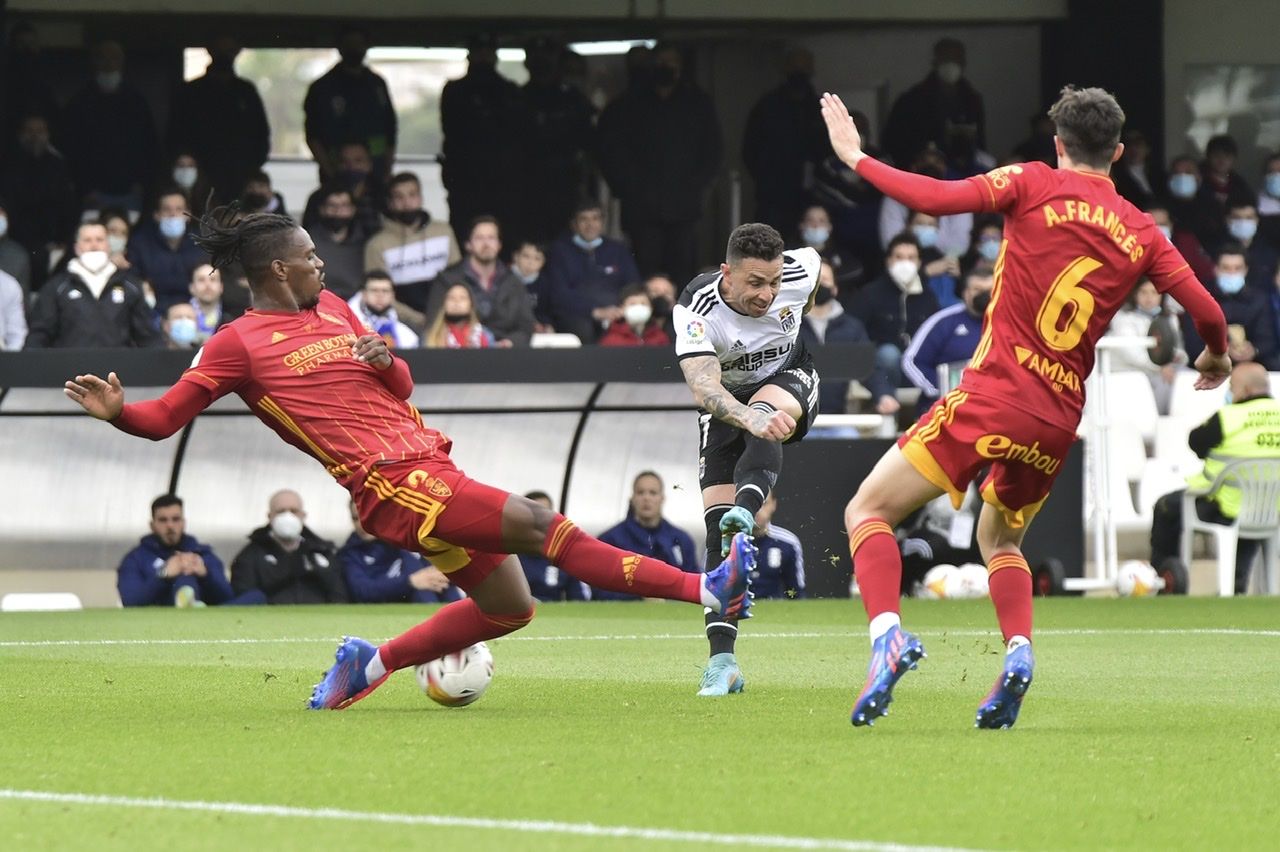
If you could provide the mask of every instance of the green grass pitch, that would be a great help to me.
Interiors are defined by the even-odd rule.
[[[437,708],[405,671],[347,712],[306,712],[303,704],[343,632],[381,640],[422,619],[429,610],[404,606],[7,614],[0,618],[0,849],[291,849],[642,850],[732,847],[834,849],[949,847],[980,849],[1275,849],[1280,839],[1280,599],[1054,599],[1037,602],[1037,674],[1016,729],[975,731],[973,713],[998,671],[999,640],[988,601],[905,602],[905,624],[920,633],[930,657],[899,684],[891,715],[871,729],[852,729],[846,714],[864,675],[868,648],[859,604],[848,601],[761,602],[738,647],[748,687],[743,695],[715,700],[694,697],[705,652],[698,609],[669,603],[544,605],[528,630],[491,643],[498,670],[488,694],[467,709]],[[589,826],[634,828],[611,836]]]

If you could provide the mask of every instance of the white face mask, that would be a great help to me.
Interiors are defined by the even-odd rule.
[[[649,321],[652,315],[652,310],[650,306],[642,303],[632,303],[625,306],[623,310],[624,318],[625,322],[632,326],[643,326]]]
[[[106,251],[87,251],[79,255],[79,261],[84,268],[92,272],[97,272],[103,269],[109,263],[109,257]]]
[[[301,538],[303,527],[303,522],[298,516],[286,510],[276,515],[271,519],[270,526],[272,533],[279,539],[283,541],[296,541]]]
[[[898,286],[904,288],[916,279],[919,271],[919,266],[914,262],[904,259],[900,259],[889,265],[888,272],[890,276]]]
[[[959,81],[963,74],[963,69],[960,64],[953,62],[945,62],[937,66],[937,73],[940,80],[949,85],[953,85]]]
[[[121,254],[126,250],[127,244],[127,238],[119,235],[109,235],[107,239],[108,241],[109,252],[116,255]]]
[[[183,189],[190,189],[195,185],[198,175],[198,171],[196,167],[185,166],[187,167],[176,167],[173,172],[174,181]]]
[[[98,85],[101,90],[107,93],[113,93],[118,90],[122,82],[122,72],[118,71],[113,71],[109,72],[100,72],[96,74],[96,80]]]
[[[8,227],[8,223],[7,216],[0,215],[0,238],[7,236]]]

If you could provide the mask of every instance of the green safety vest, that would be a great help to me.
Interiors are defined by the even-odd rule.
[[[1202,472],[1188,478],[1189,489],[1206,490],[1228,460],[1242,458],[1280,458],[1280,402],[1269,397],[1259,397],[1247,401],[1227,405],[1218,411],[1223,433],[1223,441],[1211,450],[1212,455],[1206,459]],[[1240,494],[1238,488],[1223,484],[1210,499],[1217,503],[1224,517],[1235,518],[1240,512]]]

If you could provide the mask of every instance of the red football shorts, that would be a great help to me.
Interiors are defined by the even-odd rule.
[[[501,538],[501,518],[509,493],[473,480],[457,468],[447,455],[378,464],[353,496],[364,529],[387,543],[422,554],[431,564],[449,576],[450,581],[468,592],[485,579],[506,557]]]
[[[954,507],[960,508],[966,488],[984,467],[991,468],[980,489],[984,501],[1002,511],[1007,526],[1020,529],[1031,521],[1047,497],[1068,450],[1076,438],[1075,433],[1051,425],[1007,403],[956,389],[939,400],[897,442],[906,459],[930,482],[949,493]]]

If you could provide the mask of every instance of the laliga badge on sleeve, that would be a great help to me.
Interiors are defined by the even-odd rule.
[[[685,332],[687,339],[691,342],[700,342],[706,337],[706,328],[703,322],[697,319],[693,319],[688,322]]]

